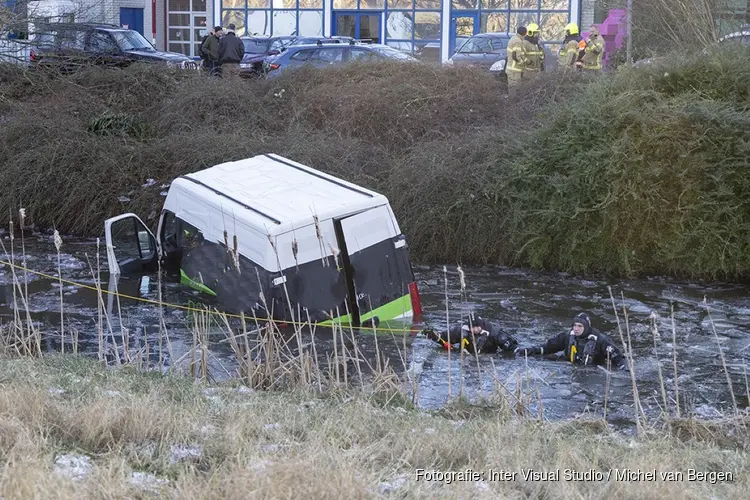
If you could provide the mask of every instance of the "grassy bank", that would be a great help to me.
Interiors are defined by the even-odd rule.
[[[669,66],[622,71],[596,81],[553,75],[537,82],[517,103],[504,100],[498,82],[484,72],[393,64],[303,72],[271,82],[233,82],[184,77],[138,68],[104,73],[89,71],[62,80],[5,71],[0,77],[0,180],[4,187],[0,210],[26,206],[30,222],[71,232],[100,235],[104,218],[131,210],[154,222],[162,203],[161,186],[180,174],[256,154],[275,152],[383,192],[389,197],[418,262],[502,263],[578,272],[603,272],[617,275],[662,274],[735,280],[749,276],[750,189],[745,173],[750,143],[750,114],[747,109],[750,61],[747,49],[737,48],[723,53],[675,59]],[[141,187],[149,178],[158,181],[153,187]]]
[[[203,386],[185,378],[123,369],[107,371],[93,360],[70,356],[51,356],[38,359],[2,359],[0,370],[0,454],[3,460],[2,495],[6,498],[141,497],[222,498],[372,498],[381,496],[447,498],[598,498],[637,498],[670,496],[680,498],[739,498],[748,487],[747,433],[729,421],[726,426],[707,424],[684,425],[681,433],[654,432],[639,440],[610,431],[598,422],[581,420],[558,424],[543,424],[517,418],[498,408],[481,411],[458,405],[439,413],[423,413],[404,405],[378,403],[376,399],[332,393],[320,398],[305,392],[267,393],[227,385]],[[457,481],[416,481],[416,469],[464,472],[467,468],[486,473],[490,470],[516,472],[515,480]],[[608,482],[565,480],[565,470],[605,472],[626,469],[658,472],[656,481],[629,481],[612,479]],[[733,473],[733,481],[688,481],[688,470]],[[522,468],[540,472],[560,470],[560,481],[524,481]],[[684,472],[682,482],[662,481],[660,472]]]

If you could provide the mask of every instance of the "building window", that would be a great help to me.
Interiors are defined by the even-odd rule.
[[[167,51],[180,53],[192,57],[200,57],[199,49],[202,38],[207,32],[207,13],[206,0],[167,0]]]
[[[440,0],[388,0],[388,9],[386,16],[385,43],[390,46],[409,53],[421,59],[438,61],[440,56],[441,26],[441,20],[442,16],[440,10],[427,10],[440,8]],[[410,10],[401,10],[406,6]]]
[[[461,37],[470,36],[474,34],[492,32],[515,32],[518,26],[534,23],[540,25],[541,39],[547,42],[561,42],[565,35],[565,26],[569,21],[570,2],[578,0],[445,0],[451,2],[453,16],[459,15],[463,21],[474,17],[477,21],[452,28],[456,30],[456,34]]]
[[[225,29],[228,24],[235,24],[237,36],[278,36],[287,35],[310,36],[323,36],[323,0],[221,0],[221,11],[222,25]]]

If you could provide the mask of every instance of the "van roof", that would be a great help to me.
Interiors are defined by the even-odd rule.
[[[233,206],[233,212],[247,223],[268,234],[278,234],[313,223],[313,214],[321,220],[350,214],[388,203],[387,197],[375,192],[275,154],[265,154],[245,159],[224,163],[180,177],[173,182],[197,197],[212,200],[216,206]]]

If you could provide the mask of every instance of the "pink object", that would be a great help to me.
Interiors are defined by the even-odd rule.
[[[614,9],[609,11],[607,18],[602,23],[597,26],[605,43],[605,53],[603,59],[603,65],[606,65],[608,58],[614,51],[623,47],[627,32],[627,12],[623,9]],[[590,31],[582,31],[581,35],[587,40]]]

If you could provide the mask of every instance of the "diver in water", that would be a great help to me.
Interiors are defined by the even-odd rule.
[[[574,317],[572,326],[570,331],[562,332],[556,336],[549,339],[544,345],[535,347],[519,347],[515,349],[516,354],[527,355],[537,355],[552,354],[563,352],[566,359],[575,364],[582,365],[602,365],[606,367],[609,361],[611,368],[622,369],[627,369],[627,361],[615,344],[612,338],[596,329],[592,328],[589,316],[585,313],[579,313]]]
[[[518,344],[516,339],[503,331],[497,324],[488,321],[471,312],[464,322],[453,326],[446,333],[437,333],[431,328],[426,328],[421,331],[425,336],[439,344],[446,350],[457,350],[464,349],[471,353],[492,354],[502,351],[513,351]]]

